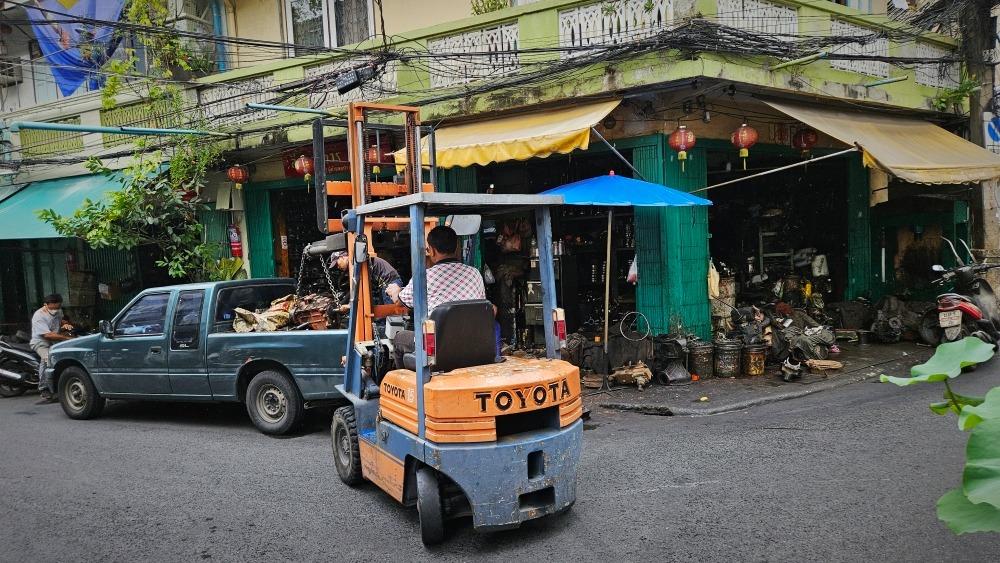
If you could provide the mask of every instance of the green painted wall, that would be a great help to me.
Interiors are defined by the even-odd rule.
[[[271,219],[270,198],[270,191],[266,189],[252,189],[248,185],[244,189],[244,202],[247,226],[248,256],[250,263],[251,278],[271,277],[275,276],[276,272],[272,240],[273,232]]]
[[[848,246],[848,282],[844,298],[850,301],[861,295],[877,299],[873,292],[877,274],[873,270],[873,233],[871,219],[869,171],[863,167],[861,153],[847,155],[848,163]]]

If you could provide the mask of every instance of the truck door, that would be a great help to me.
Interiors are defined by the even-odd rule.
[[[168,337],[165,331],[168,306],[171,296],[170,292],[144,294],[121,314],[113,327],[113,339],[101,336],[98,342],[98,375],[101,379],[107,393],[139,394],[171,394],[167,368]]]
[[[211,396],[207,372],[203,342],[205,317],[204,312],[205,290],[186,290],[179,293],[170,330],[170,345],[168,355],[168,369],[171,388],[174,396],[201,397]]]

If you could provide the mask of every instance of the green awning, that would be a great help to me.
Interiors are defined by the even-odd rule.
[[[106,191],[118,191],[122,185],[115,179],[99,174],[32,182],[14,194],[0,202],[0,240],[51,238],[63,238],[51,225],[40,220],[35,212],[42,209],[53,209],[60,215],[72,215],[81,205],[85,199],[98,200],[102,199]]]

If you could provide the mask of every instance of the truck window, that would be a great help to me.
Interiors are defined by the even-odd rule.
[[[164,330],[167,305],[170,295],[169,293],[158,293],[143,296],[127,310],[115,326],[114,335],[119,336],[162,335]]]
[[[241,308],[249,311],[266,310],[273,301],[296,292],[293,285],[278,284],[277,285],[242,286],[221,289],[218,294],[214,323],[219,324],[232,323],[235,318],[235,308]]]
[[[184,291],[180,293],[172,326],[171,349],[176,350],[190,350],[197,349],[199,345],[199,331],[201,314],[205,291],[201,290],[195,291]]]

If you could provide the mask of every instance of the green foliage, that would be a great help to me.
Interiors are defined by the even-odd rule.
[[[497,11],[510,7],[510,0],[472,0],[471,5],[472,15],[480,15]]]
[[[962,103],[974,93],[981,89],[981,84],[973,78],[964,78],[959,85],[954,88],[944,89],[936,96],[931,101],[934,108],[939,111],[946,111]]]
[[[242,258],[235,257],[233,258],[221,258],[217,260],[208,262],[205,268],[205,281],[226,281],[231,280],[246,279],[247,275]]]
[[[119,191],[107,192],[101,201],[86,200],[71,216],[61,216],[51,209],[38,211],[39,219],[49,223],[63,236],[81,238],[94,248],[110,247],[123,250],[146,244],[156,244],[164,257],[156,263],[166,268],[171,276],[195,281],[202,277],[209,263],[215,260],[219,250],[218,245],[203,242],[203,226],[198,223],[197,212],[201,206],[199,196],[205,184],[206,169],[218,158],[219,152],[215,145],[196,145],[192,138],[184,138],[177,144],[167,172],[162,172],[163,155],[158,151],[138,155],[133,163],[118,175],[97,159],[88,160],[87,167],[92,173],[106,175],[123,186]]]
[[[944,401],[931,404],[930,409],[941,416],[950,411],[958,414],[958,425],[961,430],[971,430],[966,449],[966,464],[962,477],[962,486],[942,495],[937,504],[937,515],[955,534],[987,531],[1000,532],[1000,387],[990,390],[985,397],[964,396],[953,392],[948,381],[960,376],[962,367],[986,361],[994,355],[994,346],[971,336],[960,341],[940,345],[929,361],[911,369],[911,378],[901,378],[882,375],[881,381],[906,386],[917,383],[940,381],[945,385]]]

